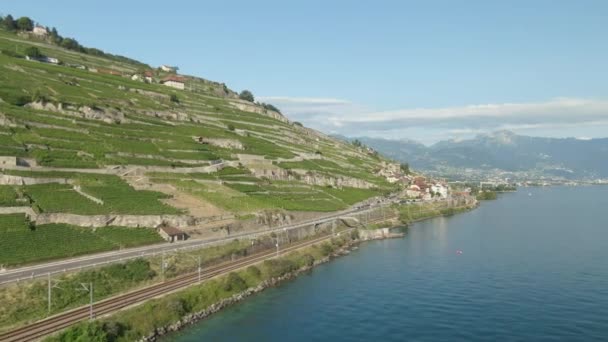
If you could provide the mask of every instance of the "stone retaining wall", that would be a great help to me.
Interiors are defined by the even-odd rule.
[[[27,185],[44,184],[51,183],[68,184],[68,180],[64,178],[37,178],[25,177],[9,175],[0,175],[0,185]]]

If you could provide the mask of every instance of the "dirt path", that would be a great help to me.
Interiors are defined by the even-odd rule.
[[[146,176],[126,176],[122,178],[137,190],[144,190],[157,191],[172,196],[171,198],[163,200],[167,204],[178,209],[183,209],[190,215],[196,217],[214,217],[228,214],[228,213],[210,203],[199,198],[180,191],[170,184],[159,184],[151,182]]]

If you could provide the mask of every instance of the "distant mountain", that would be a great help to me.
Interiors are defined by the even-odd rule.
[[[602,178],[608,177],[608,138],[587,140],[571,138],[549,138],[522,136],[509,131],[498,131],[493,133],[480,135],[472,139],[464,140],[450,140],[442,141],[428,147],[416,142],[407,140],[389,140],[363,137],[358,139],[367,145],[390,157],[409,163],[414,168],[422,170],[433,171],[451,169],[497,170],[511,172],[533,172],[539,175],[561,177],[569,179]]]

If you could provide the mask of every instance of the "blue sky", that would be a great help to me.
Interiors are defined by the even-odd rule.
[[[66,0],[44,1],[4,1],[1,5],[0,13],[29,16],[47,26],[56,26],[62,35],[76,38],[83,44],[141,60],[152,65],[177,64],[181,72],[223,82],[235,90],[250,89],[262,100],[276,104],[291,118],[321,130],[353,136],[366,135],[399,139],[407,138],[429,143],[442,139],[467,137],[479,133],[504,128],[528,135],[589,137],[608,136],[607,82],[608,78],[608,1],[541,1],[262,1],[86,1]]]

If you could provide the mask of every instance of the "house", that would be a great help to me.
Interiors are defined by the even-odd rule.
[[[143,83],[143,79],[144,80],[142,76],[138,74],[134,74],[131,76],[131,80],[136,81],[142,81]]]
[[[160,68],[162,71],[174,73],[176,72],[178,68],[174,66],[162,65],[161,64]]]
[[[421,193],[420,189],[417,185],[413,184],[406,190],[406,196],[410,198],[416,198],[420,197]]]
[[[144,80],[148,83],[152,83],[153,81],[154,74],[151,70],[148,70],[144,71]]]
[[[186,89],[185,88],[185,78],[180,76],[173,75],[169,75],[161,80],[161,83],[167,86],[182,90]]]
[[[445,185],[440,183],[436,183],[436,184],[431,185],[430,189],[431,193],[439,195],[442,198],[447,198],[448,194],[448,187]]]
[[[169,226],[159,226],[158,228],[158,232],[162,238],[169,242],[182,241],[186,240],[188,236],[187,235],[186,233],[182,231],[177,228]]]
[[[35,35],[41,37],[46,37],[49,33],[46,27],[40,26],[41,25],[37,25],[33,28],[32,33]]]

